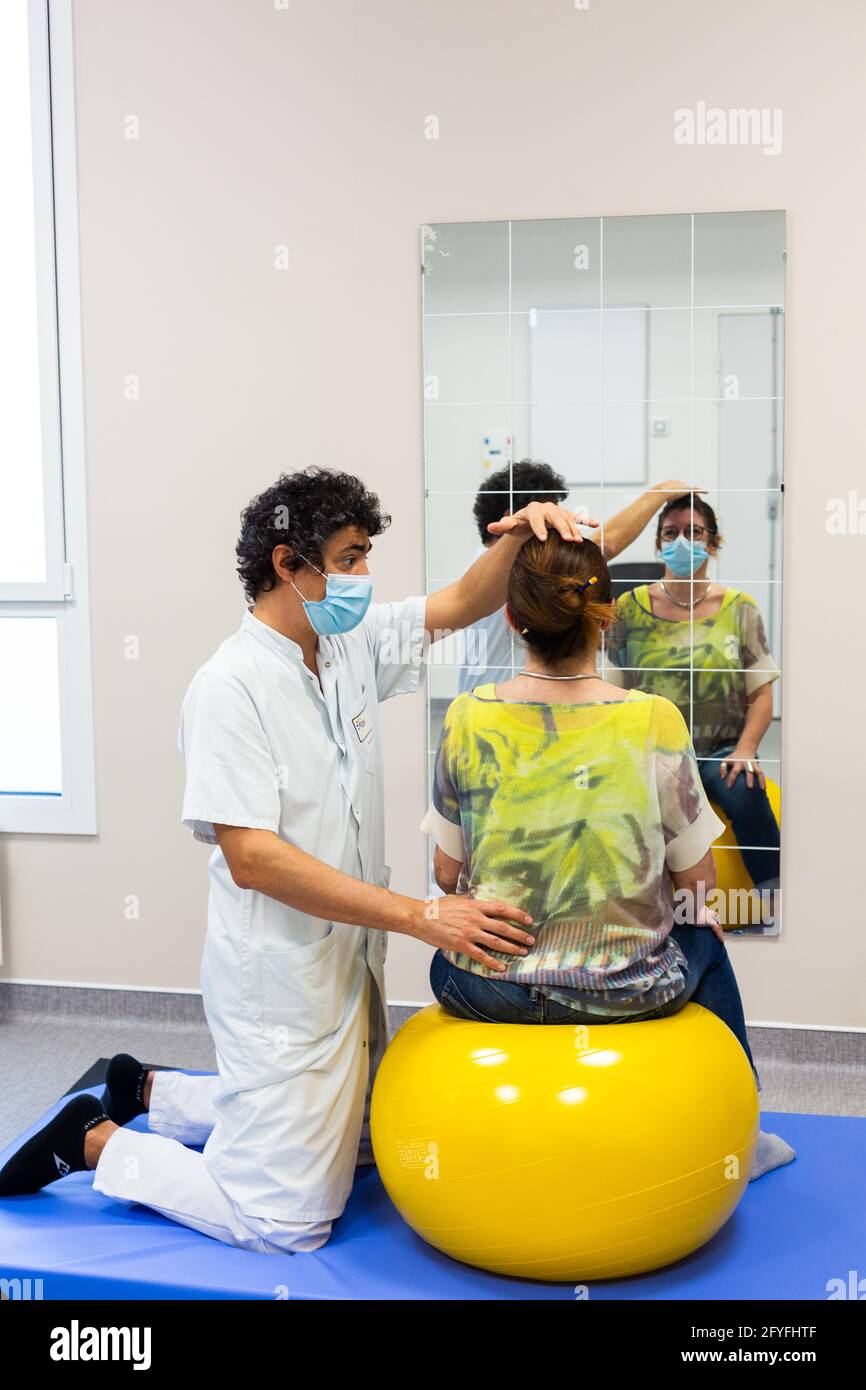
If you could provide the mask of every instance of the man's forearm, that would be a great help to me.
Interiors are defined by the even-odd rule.
[[[613,559],[635,541],[662,506],[675,497],[689,491],[688,486],[674,481],[665,481],[654,486],[613,516],[594,537],[601,547],[603,538],[603,553],[607,560]]]
[[[501,608],[506,601],[509,575],[515,559],[524,541],[509,535],[503,535],[477,558],[461,578],[445,589],[435,592],[428,597],[425,624],[428,631],[439,632],[466,627]]]
[[[297,910],[322,919],[412,935],[423,916],[423,902],[364,882],[333,868],[282,840],[272,832],[230,827],[217,827],[217,834],[233,878],[239,886],[257,891]]]

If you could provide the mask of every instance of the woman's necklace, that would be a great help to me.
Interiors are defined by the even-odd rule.
[[[707,596],[712,585],[712,581],[708,579],[702,582],[706,583],[707,587],[701,597],[692,601],[687,601],[679,600],[670,593],[665,584],[664,580],[659,581],[662,591],[672,604],[685,608],[693,608],[703,601]]]
[[[535,672],[524,669],[520,674],[526,676],[542,679],[555,680],[571,680],[594,679],[602,679],[594,673],[590,674],[562,675],[555,675]]]

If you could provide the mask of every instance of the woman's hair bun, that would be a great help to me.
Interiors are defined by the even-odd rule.
[[[600,638],[601,623],[611,616],[612,597],[609,573],[601,551],[595,543],[587,539],[580,543],[564,540],[554,533],[544,541],[534,538],[527,541],[515,560],[509,579],[508,604],[513,621],[532,649],[552,659],[563,659],[583,650],[594,650]]]

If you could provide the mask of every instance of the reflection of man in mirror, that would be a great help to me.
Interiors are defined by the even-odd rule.
[[[618,598],[614,623],[607,635],[606,658],[614,665],[604,673],[614,683],[663,695],[677,705],[690,728],[705,790],[731,823],[746,869],[756,887],[770,891],[779,885],[779,828],[767,795],[765,777],[758,760],[759,745],[773,718],[772,685],[781,675],[770,651],[760,610],[752,596],[709,579],[708,566],[721,547],[722,539],[714,509],[701,497],[689,494],[670,499],[659,514],[655,547],[666,569],[660,581],[641,585]]]
[[[491,524],[533,502],[562,503],[568,494],[567,481],[546,463],[525,459],[511,466],[507,465],[491,474],[479,488],[473,510],[481,542],[476,558],[497,542],[488,529]],[[489,682],[502,681],[510,677],[513,664],[521,664],[523,645],[506,622],[502,608],[466,629],[464,636],[465,663],[459,673],[460,694]],[[686,489],[687,485],[676,481],[666,481],[658,484],[605,522],[604,528],[592,531],[589,537],[599,545],[609,562],[637,538],[666,499]]]

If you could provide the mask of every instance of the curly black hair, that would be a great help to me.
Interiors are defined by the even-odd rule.
[[[488,523],[500,520],[507,511],[517,511],[532,501],[562,502],[568,494],[565,479],[545,463],[524,459],[510,467],[506,466],[491,474],[479,488],[474,506],[473,513],[482,541],[486,543],[494,539],[487,530]]]
[[[237,567],[248,601],[254,602],[259,593],[273,588],[277,581],[272,561],[272,552],[278,545],[287,545],[313,563],[323,567],[323,547],[330,537],[343,528],[357,525],[371,537],[381,534],[391,522],[391,517],[382,511],[378,498],[355,476],[318,467],[311,467],[292,474],[282,474],[272,486],[251,501],[241,515],[241,533],[236,547]],[[295,558],[289,567],[295,572],[303,565],[303,559]]]

